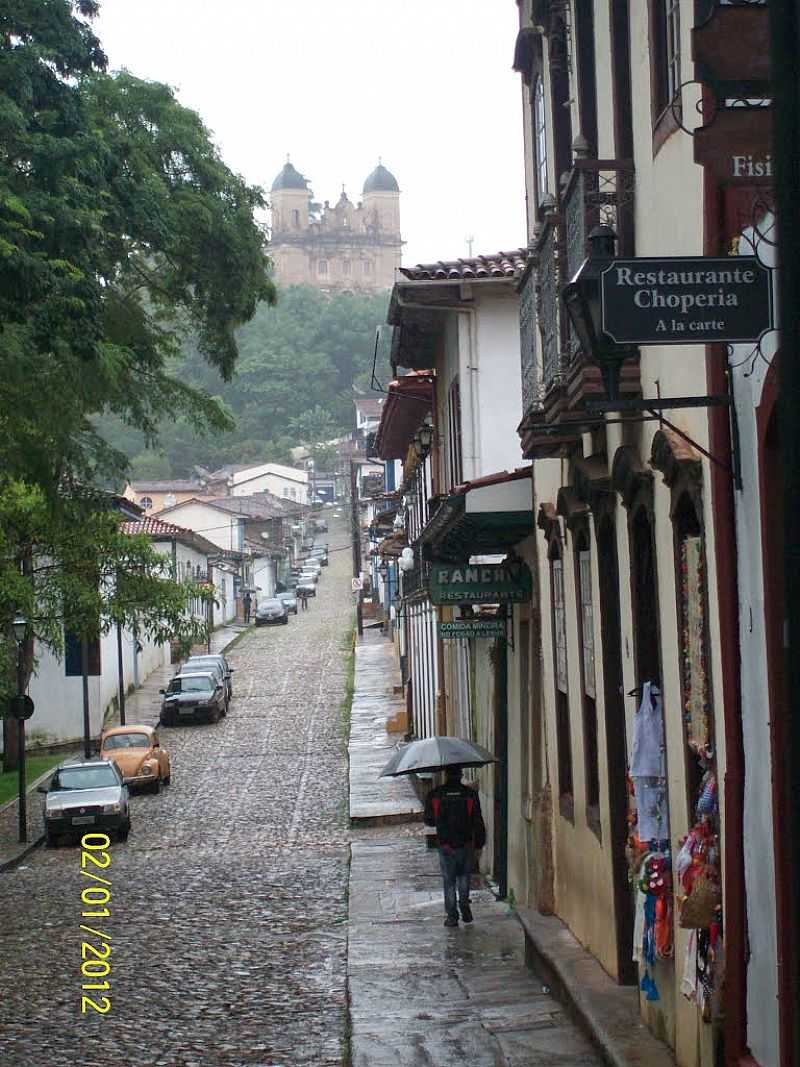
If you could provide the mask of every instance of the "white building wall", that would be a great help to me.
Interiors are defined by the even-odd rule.
[[[745,764],[743,842],[747,896],[747,921],[749,956],[747,968],[747,1000],[748,1040],[753,1056],[762,1067],[779,1067],[779,1046],[774,852],[771,846],[774,834],[769,709],[762,533],[756,413],[771,360],[775,353],[775,333],[764,338],[762,349],[765,358],[751,359],[752,345],[734,345],[731,361],[742,470],[742,490],[735,494],[737,551],[740,562],[738,576],[742,727]],[[759,256],[770,266],[774,266],[774,246],[759,242]],[[745,244],[740,250],[743,255],[752,253]]]
[[[222,510],[197,501],[180,504],[164,513],[163,519],[183,527],[201,535],[222,549],[233,551],[242,551],[243,521],[239,516],[229,514]]]
[[[83,699],[82,678],[65,676],[65,663],[48,650],[40,646],[36,650],[38,663],[28,691],[35,704],[35,712],[26,727],[28,746],[74,742],[83,739]],[[99,738],[105,714],[118,694],[118,666],[117,635],[115,629],[101,638],[101,676],[89,676],[88,683],[91,733],[93,738]],[[157,646],[140,635],[141,652],[135,652],[136,640],[130,631],[122,630],[123,675],[126,692],[130,685],[140,685],[153,671],[169,662],[169,645]]]
[[[512,470],[523,464],[517,427],[522,418],[519,307],[519,300],[515,293],[494,289],[478,296],[477,343],[470,370],[475,391],[475,417],[479,425],[478,439],[479,447],[476,476],[480,477],[504,470]]]

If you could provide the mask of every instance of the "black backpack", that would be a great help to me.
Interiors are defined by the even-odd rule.
[[[476,848],[482,848],[485,843],[486,833],[477,792],[460,784],[452,786],[445,785],[436,790],[432,796],[432,805],[438,839],[440,844],[458,848],[471,844]]]

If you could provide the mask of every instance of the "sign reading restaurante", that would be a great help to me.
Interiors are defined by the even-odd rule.
[[[664,345],[725,342],[734,343],[756,341],[773,327],[772,286],[771,271],[755,257],[738,257],[721,258],[699,257],[639,258],[614,261],[601,275],[602,330],[616,343]]]
[[[457,565],[433,564],[430,572],[429,593],[431,602],[436,605],[490,603],[517,603],[530,600],[532,593],[532,584],[530,571],[524,563],[516,563],[513,568],[502,564],[471,565],[467,564]]]

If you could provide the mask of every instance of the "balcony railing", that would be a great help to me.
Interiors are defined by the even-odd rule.
[[[634,255],[634,170],[631,161],[578,158],[563,189],[559,205],[546,210],[532,253],[535,264],[520,284],[523,405],[524,417],[520,429],[527,455],[539,433],[538,426],[547,426],[551,436],[554,423],[560,423],[565,415],[565,441],[574,437],[566,424],[581,412],[586,397],[604,395],[599,368],[583,353],[573,332],[561,298],[564,286],[574,277],[588,253],[588,236],[597,225],[612,226],[618,238],[617,251],[621,257]],[[622,393],[637,396],[639,389],[638,365],[632,363],[623,369]],[[532,327],[532,304],[540,335],[541,366],[537,366]],[[551,447],[559,447],[554,438]]]

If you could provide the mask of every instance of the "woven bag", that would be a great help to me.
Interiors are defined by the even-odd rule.
[[[715,875],[706,868],[695,878],[689,895],[682,904],[679,924],[681,928],[696,929],[707,929],[716,918],[717,909],[721,903],[721,888]]]

